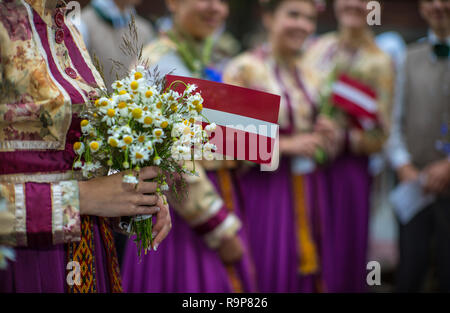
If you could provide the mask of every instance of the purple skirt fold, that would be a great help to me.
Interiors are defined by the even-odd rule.
[[[216,252],[207,247],[203,239],[177,214],[172,211],[172,230],[156,252],[152,251],[142,257],[141,263],[139,262],[135,243],[129,240],[126,246],[122,267],[122,273],[124,292],[130,292],[179,293],[183,292],[194,293],[215,293],[232,292],[232,286],[225,267]],[[245,255],[235,267],[244,289],[249,292],[255,291],[249,255]],[[209,172],[208,176],[217,188],[217,180],[214,172]],[[245,232],[243,228],[240,233],[245,247]],[[237,215],[241,215],[239,204],[235,201]]]
[[[16,258],[16,262],[9,262],[7,270],[0,270],[0,293],[62,293],[67,292],[66,273],[67,260],[65,245],[55,245],[44,248],[37,248],[33,249],[25,248],[15,248]],[[94,230],[95,258],[95,266],[97,287],[97,291],[104,293],[110,291],[108,273],[104,265],[106,261],[105,250],[97,223],[95,221]]]
[[[254,260],[258,283],[258,292],[314,292],[314,280],[312,276],[301,276],[298,272],[299,253],[297,247],[296,228],[291,175],[290,159],[282,158],[279,167],[276,172],[261,172],[259,167],[253,167],[246,173],[239,177],[239,183],[244,200],[245,214],[250,250]]]
[[[326,292],[364,292],[366,288],[366,274],[368,235],[369,202],[371,179],[368,170],[368,161],[366,157],[360,157],[349,155],[344,155],[335,160],[332,165],[309,176],[308,181],[314,187],[309,190],[309,205],[312,209],[315,225],[315,238],[319,243],[322,274],[321,275]]]

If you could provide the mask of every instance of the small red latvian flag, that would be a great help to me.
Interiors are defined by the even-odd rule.
[[[342,74],[334,84],[332,90],[332,100],[333,104],[340,108],[350,115],[354,119],[358,126],[366,130],[373,129],[378,123],[378,119],[377,115],[378,111],[377,104],[377,94],[371,87],[364,84],[359,81],[344,74]]]
[[[168,86],[175,81],[181,81],[187,84],[192,84],[196,85],[204,100],[202,114],[205,118],[203,122],[204,126],[214,122],[218,126],[209,141],[217,146],[216,155],[224,156],[224,159],[245,160],[261,164],[271,164],[275,142],[278,136],[278,119],[280,100],[280,96],[241,87],[199,79],[170,75],[166,75],[166,81]],[[181,84],[174,84],[174,90],[182,93],[185,87]]]

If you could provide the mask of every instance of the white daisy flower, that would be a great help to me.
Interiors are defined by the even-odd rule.
[[[95,153],[95,152],[99,151],[100,147],[101,147],[102,143],[101,141],[91,141],[89,144],[89,145],[91,152]]]
[[[199,113],[201,112],[203,108],[203,104],[204,100],[203,99],[199,93],[196,94],[191,96],[187,99],[187,101],[190,110],[194,110],[198,112]]]
[[[139,121],[142,125],[144,128],[148,128],[152,127],[155,120],[155,118],[153,114],[149,112],[145,112],[141,119]]]
[[[162,143],[164,138],[165,138],[165,134],[163,130],[160,128],[155,128],[152,133],[154,137],[154,141]]]
[[[161,191],[168,191],[169,189],[169,187],[167,183],[166,182],[162,182],[164,183],[160,186]]]
[[[81,169],[83,165],[81,161],[79,160],[75,162],[73,167],[75,168],[73,169]]]
[[[144,146],[136,145],[137,146],[132,146],[130,150],[131,160],[132,164],[137,165],[143,164],[144,162],[149,160],[149,152]]]
[[[123,91],[121,90],[125,90],[125,85],[123,81],[119,80],[117,81],[116,81],[111,85],[114,90],[118,92]]]
[[[124,183],[133,184],[138,184],[139,182],[137,178],[132,174],[128,174],[123,176],[123,181]]]
[[[78,155],[82,155],[82,152],[83,154],[85,148],[84,143],[80,142],[75,142],[73,146],[73,148],[76,154]]]
[[[148,151],[150,156],[153,155],[154,150],[153,146],[153,142],[152,141],[148,141],[145,145],[145,146]]]
[[[153,163],[158,166],[161,164],[161,158],[159,156],[155,156],[153,160]]]
[[[110,146],[114,148],[119,147],[119,143],[120,141],[118,137],[116,136],[109,136],[107,141]]]
[[[185,94],[190,94],[194,92],[197,88],[198,87],[194,84],[188,84],[188,86],[185,91]]]
[[[127,134],[123,136],[122,141],[124,144],[129,146],[133,143],[134,139],[134,135],[133,137],[131,134]],[[120,143],[119,144],[120,146]]]
[[[214,132],[216,130],[217,126],[215,123],[212,123],[210,124],[205,127],[205,131],[210,132]]]
[[[112,125],[116,124],[117,114],[118,113],[116,109],[112,108],[108,108],[105,115],[102,119],[102,122],[106,122],[108,126],[112,126]]]
[[[93,127],[90,122],[86,119],[83,119],[80,124],[83,135],[88,135],[92,132],[93,128]]]
[[[116,106],[120,116],[125,117],[127,118],[131,116],[131,112],[129,110],[129,105],[126,101],[122,101],[118,99],[117,106]]]

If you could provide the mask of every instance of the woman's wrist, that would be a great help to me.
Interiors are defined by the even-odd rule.
[[[78,181],[79,193],[80,213],[80,215],[93,215],[91,214],[90,203],[88,194],[89,190],[89,189],[87,185],[87,181]]]

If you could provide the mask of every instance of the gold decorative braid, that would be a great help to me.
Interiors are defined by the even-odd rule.
[[[297,240],[299,255],[300,256],[299,261],[298,269],[301,274],[306,275],[313,274],[317,272],[319,268],[318,261],[317,250],[311,234],[306,207],[305,190],[304,178],[300,175],[293,175],[293,189],[295,209],[297,224]]]
[[[233,194],[233,190],[232,179],[230,170],[223,168],[221,168],[216,171],[218,178],[218,183],[221,195],[227,208],[229,211],[233,211],[234,209]]]
[[[237,273],[234,265],[226,265],[227,275],[230,281],[232,288],[232,292],[237,293],[242,293],[244,292],[241,279],[240,279],[238,274]]]
[[[94,227],[92,217],[88,216],[81,216],[81,240],[78,242],[73,242],[68,244],[68,262],[78,262],[80,271],[80,278],[81,282],[79,285],[75,284],[68,284],[68,293],[97,293],[96,275],[95,270],[94,240],[93,227]],[[72,266],[72,271],[76,266]]]
[[[100,231],[106,252],[108,273],[109,277],[111,292],[114,293],[123,293],[120,273],[120,269],[117,256],[113,235],[107,218],[99,218],[100,227]]]
[[[221,168],[216,171],[218,179],[218,183],[221,195],[227,208],[229,212],[233,212],[235,208],[234,209],[233,192],[233,186],[232,175],[230,170],[226,168]],[[237,272],[234,264],[232,265],[227,265],[226,268],[228,277],[232,287],[233,293],[242,293],[243,291],[242,281]]]

